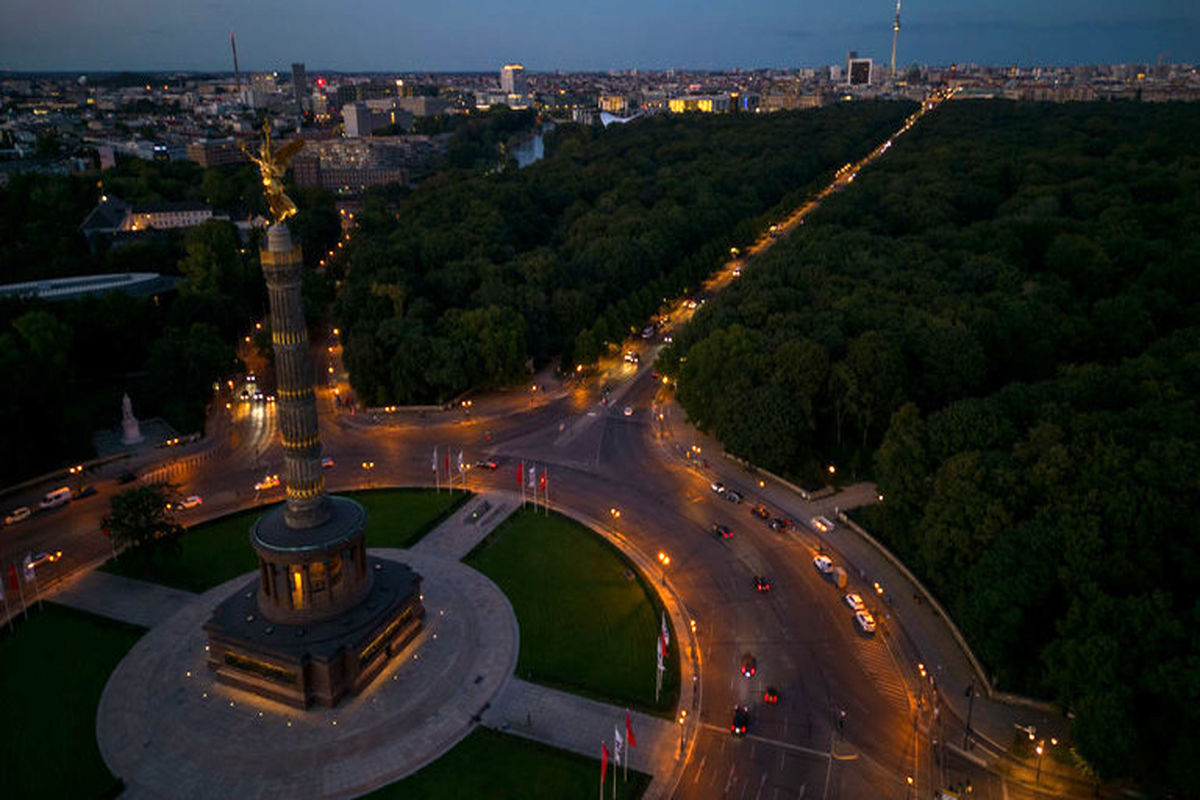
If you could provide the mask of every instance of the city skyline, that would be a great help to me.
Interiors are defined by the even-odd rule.
[[[83,19],[76,4],[63,0],[13,0],[0,9],[0,69],[12,71],[86,71],[133,70],[230,71],[228,35],[236,32],[242,71],[279,70],[301,60],[313,71],[495,71],[502,62],[521,61],[529,72],[567,70],[782,68],[840,63],[850,49],[884,64],[890,55],[894,3],[886,0],[848,10],[830,2],[787,5],[775,0],[693,7],[676,0],[634,4],[620,1],[605,8],[562,7],[539,0],[515,0],[505,5],[503,17],[485,0],[455,0],[419,14],[371,0],[349,9],[298,0],[287,17],[275,9],[214,0],[201,4],[114,0],[103,19]],[[897,63],[1061,64],[1200,61],[1200,12],[1174,0],[1088,2],[1068,0],[1048,10],[1029,0],[985,0],[966,8],[946,0],[907,3],[902,9]]]

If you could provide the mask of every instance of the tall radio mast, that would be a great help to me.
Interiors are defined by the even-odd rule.
[[[898,34],[900,29],[900,6],[901,0],[897,0],[893,29],[893,39],[891,57],[891,77],[894,82],[896,71],[896,55]]]
[[[240,97],[241,86],[238,65],[235,34],[231,31],[230,37],[236,86]]]

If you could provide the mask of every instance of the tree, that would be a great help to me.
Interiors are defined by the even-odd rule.
[[[185,529],[174,518],[168,506],[178,500],[177,488],[170,484],[158,482],[127,490],[116,495],[111,500],[110,511],[106,518],[106,525],[116,547],[128,547],[143,563],[148,572],[153,570],[155,560],[164,556],[178,554],[180,546],[179,538]]]

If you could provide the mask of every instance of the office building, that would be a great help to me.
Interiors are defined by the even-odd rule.
[[[501,92],[510,95],[525,95],[527,91],[523,65],[519,64],[506,64],[501,68],[500,79]]]

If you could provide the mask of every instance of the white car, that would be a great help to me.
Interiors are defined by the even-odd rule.
[[[874,633],[877,626],[875,619],[867,610],[860,610],[855,613],[855,621],[859,628],[865,633]]]
[[[854,612],[863,611],[866,609],[865,603],[859,594],[855,593],[851,593],[844,596],[844,601]]]
[[[623,410],[624,416],[632,416],[633,412],[633,408],[630,406],[625,406]]]
[[[14,509],[5,517],[4,522],[7,525],[12,525],[28,519],[32,514],[31,508],[23,506]]]
[[[713,482],[709,485],[712,491],[717,494],[725,494],[726,488],[723,483],[719,482]]]
[[[179,508],[184,509],[190,509],[199,506],[204,500],[198,495],[191,495],[179,502]]]
[[[835,529],[835,525],[825,517],[821,516],[816,516],[811,519],[811,525],[821,533],[828,533]]]
[[[814,567],[822,574],[830,574],[833,569],[833,561],[827,556],[823,555],[819,555],[813,558]]]

